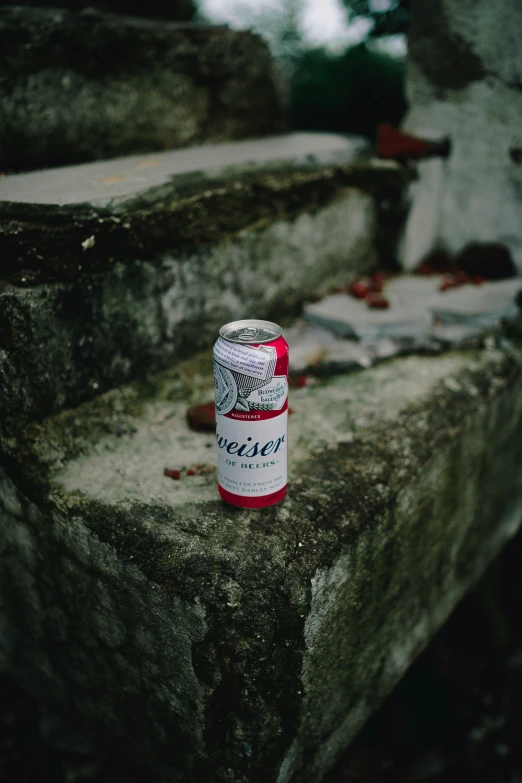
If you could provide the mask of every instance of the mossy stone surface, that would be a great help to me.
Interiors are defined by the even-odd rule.
[[[385,231],[380,205],[390,197],[400,200],[407,177],[397,166],[360,159],[367,146],[360,140],[325,134],[296,134],[291,136],[205,148],[200,156],[180,150],[149,160],[158,165],[142,167],[143,158],[129,158],[40,174],[18,175],[0,180],[0,210],[5,218],[0,228],[0,407],[3,419],[11,415],[41,417],[80,403],[155,366],[159,368],[212,344],[221,324],[238,318],[261,317],[278,321],[294,312],[306,298],[375,267]],[[112,169],[121,174],[117,193],[103,181]]]
[[[334,378],[292,396],[290,494],[281,505],[255,512],[226,507],[216,496],[212,437],[190,431],[184,422],[187,404],[206,400],[211,390],[211,362],[209,353],[47,420],[7,432],[2,442],[7,479],[2,495],[5,521],[2,530],[5,639],[18,639],[2,649],[2,663],[92,735],[104,733],[114,745],[166,781],[203,781],[307,783],[319,780],[522,520],[522,352],[515,334],[476,352],[395,360],[359,374]],[[208,472],[174,481],[163,475],[163,467],[183,468],[195,463],[208,465]],[[96,680],[96,660],[103,650],[104,687],[86,695],[81,677]],[[180,649],[179,668],[165,651]],[[120,629],[119,641],[102,639]],[[47,641],[40,651],[43,622]]]
[[[2,113],[0,117],[0,166],[11,171],[33,169],[108,158],[117,155],[157,151],[196,144],[265,135],[286,129],[285,112],[275,67],[265,41],[249,31],[233,31],[223,27],[146,20],[101,13],[89,8],[82,13],[61,9],[18,7],[0,8],[0,60]]]
[[[401,167],[368,159],[368,144],[359,138],[327,134],[291,134],[279,137],[175,151],[143,158],[136,156],[36,173],[0,178],[0,359],[0,407],[3,420],[11,414],[41,417],[90,398],[154,366],[162,367],[212,343],[221,324],[237,318],[268,317],[278,321],[294,312],[302,301],[329,286],[372,269],[384,244],[389,253],[400,216],[382,205],[400,202],[409,175]]]
[[[43,282],[84,280],[95,272],[110,270],[115,263],[153,257],[162,252],[191,253],[200,246],[231,238],[246,229],[259,229],[278,220],[294,219],[304,213],[312,213],[355,189],[374,197],[379,214],[379,231],[397,232],[400,221],[402,197],[411,175],[397,164],[372,159],[368,143],[361,138],[328,134],[294,133],[257,140],[213,145],[146,156],[130,156],[86,165],[8,176],[0,179],[0,279],[28,287]],[[384,202],[391,219],[384,217]]]

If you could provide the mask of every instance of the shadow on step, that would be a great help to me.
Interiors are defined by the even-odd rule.
[[[487,572],[475,591],[467,597],[354,742],[324,783],[520,783],[522,779],[522,747],[520,743],[522,724],[522,627],[518,621],[522,596],[522,580],[519,567],[522,556],[522,532]],[[10,783],[75,783],[80,780],[95,783],[146,783],[138,775],[115,760],[88,755],[67,738],[54,737],[51,745],[48,719],[42,719],[39,706],[9,679],[0,678],[0,780]]]

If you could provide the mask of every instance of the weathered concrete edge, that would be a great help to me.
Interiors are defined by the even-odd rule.
[[[239,178],[243,176],[290,170],[315,169],[338,165],[345,166],[355,162],[368,159],[371,153],[370,143],[362,137],[327,133],[303,133],[295,132],[267,137],[215,144],[204,144],[195,147],[158,152],[152,156],[135,155],[116,157],[108,160],[54,168],[7,176],[0,181],[0,212],[17,217],[43,218],[91,211],[93,215],[113,214],[127,214],[137,208],[151,206],[190,187]]]
[[[322,584],[336,582],[329,569],[340,570],[341,593],[327,603],[328,612],[346,611],[341,628],[359,627],[363,637],[363,649],[345,649],[348,672],[364,667],[364,645],[380,645],[379,627],[386,629],[386,611],[405,588],[405,604],[397,619],[414,639],[420,639],[412,624],[427,605],[434,615],[419,626],[425,631],[411,655],[419,650],[474,578],[479,575],[461,559],[469,554],[468,541],[459,540],[464,548],[448,558],[447,542],[458,527],[459,514],[449,519],[442,515],[437,526],[425,526],[425,503],[435,502],[429,475],[449,463],[448,479],[454,480],[454,458],[477,460],[476,451],[460,450],[462,440],[481,433],[493,407],[509,413],[514,403],[519,405],[517,427],[521,429],[520,390],[522,363],[519,351],[487,352],[482,370],[460,374],[448,387],[440,385],[426,401],[403,412],[396,423],[362,432],[354,443],[315,455],[303,470],[307,486],[296,487],[285,505],[256,515],[232,510],[233,526],[240,540],[247,535],[249,558],[262,556],[268,573],[257,596],[264,608],[283,592],[285,599],[283,638],[291,642],[294,668],[308,645],[302,676],[307,694],[300,714],[312,713],[319,722],[333,718],[314,715],[314,682],[321,684],[311,643],[324,647],[324,617],[317,623],[327,593],[322,595]],[[68,498],[55,491],[50,502],[65,519],[72,513],[119,551],[124,560],[131,558],[155,584],[186,600],[202,599],[208,614],[220,625],[215,589],[198,570],[193,574],[190,562],[180,568],[179,554],[197,532],[200,517],[189,509],[173,515],[162,509],[122,509],[118,512],[81,501],[81,497]],[[295,769],[295,782],[317,780],[395,682],[409,662],[403,650],[402,664],[393,665],[378,654],[360,682],[363,691],[375,691],[376,701],[362,709],[357,703],[361,693],[350,680],[348,697],[355,689],[355,706],[348,700],[342,709],[355,712],[323,751],[326,758],[316,759],[298,747],[281,772],[281,780],[290,780],[285,770]],[[436,569],[451,575],[464,567],[462,585],[442,609],[435,610],[444,581]],[[148,519],[151,513],[163,521],[164,540],[147,528],[132,532],[125,519]],[[465,530],[481,551],[489,527],[498,523],[488,510],[477,529]],[[231,560],[219,560],[213,564],[206,560],[205,573],[220,574],[224,593],[231,577]],[[512,450],[515,444],[520,465],[522,438],[502,428],[501,415],[492,422]],[[318,746],[316,728],[303,718],[300,730],[302,747]],[[26,451],[19,468],[26,476],[32,471],[45,486],[45,467],[32,463]],[[416,575],[413,587],[404,584],[393,569],[404,564],[404,556]],[[215,529],[224,509],[216,502],[204,512]],[[181,538],[189,537],[179,550],[171,536],[172,524],[182,526]],[[461,509],[464,498],[442,492],[442,502]],[[326,476],[340,475],[335,492],[324,493]],[[287,715],[283,739],[292,741],[294,719]],[[273,558],[275,543],[283,548],[284,571]],[[293,695],[287,702],[299,704],[300,681],[290,685]],[[252,660],[267,657],[262,642],[257,641]],[[380,570],[371,559],[380,551],[387,559]],[[210,653],[202,647],[200,664],[208,670]],[[347,558],[360,564],[348,579]],[[264,679],[262,685],[278,692],[278,682]],[[235,628],[233,612],[227,616],[227,634]],[[430,566],[430,544],[434,541],[437,558]],[[324,668],[331,680],[338,661]],[[243,716],[251,711],[252,703],[238,707]],[[477,487],[477,498],[483,502],[483,480]],[[506,526],[506,537],[513,532],[515,523]],[[487,445],[495,458],[494,438]],[[232,763],[225,749],[223,763]],[[495,491],[503,495],[502,479]],[[362,615],[353,594],[361,600]],[[284,750],[279,741],[279,758]]]
[[[280,220],[239,233],[235,238],[206,244],[188,251],[111,265],[107,272],[67,282],[42,283],[24,288],[6,282],[0,288],[0,391],[1,427],[10,415],[45,416],[94,396],[155,366],[159,368],[212,344],[221,325],[236,318],[269,317],[278,320],[295,312],[300,303],[323,286],[344,281],[350,276],[370,271],[377,263],[374,243],[375,209],[370,196],[347,190],[345,198],[335,200],[311,214],[301,214],[292,220]]]
[[[152,256],[169,251],[180,252],[193,249],[199,245],[229,238],[247,228],[265,226],[282,219],[292,219],[304,211],[312,213],[329,202],[343,197],[348,189],[358,189],[373,195],[377,201],[402,201],[402,194],[409,179],[409,173],[400,167],[369,162],[363,162],[342,166],[305,166],[254,174],[250,173],[227,180],[204,181],[181,188],[174,182],[169,196],[162,192],[160,200],[152,204],[134,205],[128,214],[108,214],[106,210],[95,210],[89,205],[53,210],[43,218],[38,210],[30,217],[31,209],[18,213],[19,205],[9,206],[0,230],[0,280],[9,280],[19,285],[32,285],[40,282],[83,278],[95,272],[105,270],[118,261],[124,262],[147,255]]]
[[[125,728],[119,729],[115,716],[122,710],[138,736],[143,723],[154,725],[159,737],[168,735],[168,741],[193,779],[203,779],[207,770],[204,741],[204,687],[197,681],[192,662],[193,648],[205,638],[207,628],[203,609],[198,603],[164,595],[130,560],[122,560],[112,545],[103,543],[75,516],[46,515],[19,491],[0,466],[0,670],[17,678],[34,696],[94,740],[102,750],[133,759],[138,767],[150,769],[157,765],[156,750],[143,742],[133,758]],[[132,679],[125,675],[129,658],[143,663]],[[118,693],[116,700],[104,699],[104,692]],[[71,682],[81,698],[71,699]],[[165,759],[164,770],[173,762]],[[120,690],[116,682],[126,682]]]
[[[277,783],[319,783],[455,608],[522,524],[522,385],[520,381],[495,400],[472,421],[467,422],[453,444],[448,444],[423,467],[417,481],[399,492],[389,514],[378,519],[373,530],[366,529],[352,547],[344,547],[332,566],[318,569],[312,580],[312,598],[305,624],[302,681],[304,695],[299,730],[280,767]],[[392,519],[397,526],[390,541],[389,523]],[[359,638],[355,644],[349,638],[352,632]],[[479,471],[474,468],[481,459],[483,463]],[[458,484],[457,491],[449,485]]]

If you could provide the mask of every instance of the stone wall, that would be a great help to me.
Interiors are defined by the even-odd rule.
[[[518,0],[413,0],[411,12],[407,79],[410,108],[405,121],[405,129],[414,134],[430,138],[450,137],[452,154],[446,161],[430,160],[419,164],[419,180],[412,191],[413,204],[408,221],[401,259],[406,268],[412,268],[433,249],[441,247],[455,254],[472,242],[493,242],[505,245],[522,273],[522,213],[520,207],[522,196],[522,61],[520,55],[520,41],[522,34],[522,8]]]

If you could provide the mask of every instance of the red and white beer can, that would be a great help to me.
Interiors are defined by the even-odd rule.
[[[232,505],[248,508],[258,508],[275,504],[287,495],[288,353],[288,346],[278,325],[265,320],[241,320],[226,324],[220,330],[220,335],[214,346],[214,368],[216,415],[216,437],[218,457],[218,487],[221,497]]]

